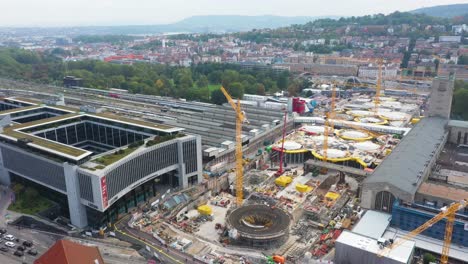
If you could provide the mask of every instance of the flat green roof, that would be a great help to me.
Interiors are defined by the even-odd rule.
[[[33,105],[31,106],[21,107],[7,110],[1,111],[0,110],[0,115],[4,115],[14,113],[26,111],[31,110],[42,108],[42,107],[37,105]]]
[[[79,157],[84,154],[88,153],[88,151],[57,142],[45,139],[19,131],[17,131],[23,128],[44,124],[51,122],[55,122],[66,119],[75,117],[79,117],[81,115],[74,113],[73,113],[60,116],[44,119],[16,125],[5,128],[2,134],[15,139],[28,139],[32,141],[31,143],[45,148],[65,154],[68,156]]]
[[[0,135],[5,138],[12,140],[27,139],[31,141],[29,144],[35,144],[31,146],[53,154],[76,160],[78,160],[92,154],[92,152],[57,142],[38,137],[26,132],[20,131],[23,129],[60,121],[70,119],[77,118],[83,116],[87,116],[111,120],[120,123],[127,123],[131,125],[143,127],[167,133],[182,131],[184,129],[165,125],[151,123],[139,120],[135,120],[120,116],[107,113],[86,114],[78,112],[78,109],[61,106],[46,106],[34,105],[0,112],[0,115],[5,114],[42,108],[43,107],[55,108],[71,112],[67,114],[43,119],[15,125],[9,127],[5,127]],[[17,100],[25,101],[23,98]]]
[[[92,114],[99,117],[111,119],[116,121],[117,122],[123,122],[132,124],[146,127],[166,132],[171,132],[170,130],[176,129],[177,128],[171,126],[159,124],[152,123],[140,120],[137,120],[124,117],[112,114],[106,113],[99,113],[95,114]]]

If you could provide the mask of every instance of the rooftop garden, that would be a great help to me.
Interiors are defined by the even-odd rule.
[[[105,155],[93,160],[95,162],[103,165],[106,166],[110,165],[119,160],[120,160],[125,157],[132,153],[140,146],[144,144],[144,142],[143,141],[139,141],[129,145],[128,147],[124,149],[120,149],[110,154]],[[94,168],[97,169],[101,169],[105,167],[100,167],[98,166]]]
[[[173,139],[178,138],[185,136],[184,134],[180,133],[173,135],[157,136],[153,139],[152,140],[148,140],[145,146],[147,147],[151,147],[151,146],[159,144],[163,142],[168,141]]]

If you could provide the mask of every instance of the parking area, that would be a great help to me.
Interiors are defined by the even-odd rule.
[[[21,229],[9,226],[5,229],[6,233],[1,236],[0,249],[0,263],[10,263],[14,264],[19,263],[25,263],[29,264],[34,262],[34,260],[44,253],[50,246],[54,244],[56,240],[62,237],[53,234],[49,234],[42,232],[32,230],[28,229]],[[25,249],[22,256],[18,256],[14,255],[15,251],[18,251],[18,247],[23,245],[23,241],[32,241],[32,247],[25,247]],[[12,235],[14,239],[10,241],[5,238],[6,234]],[[37,255],[32,255],[27,252],[31,249],[34,249],[37,253]],[[14,243],[14,247],[9,247],[5,245],[6,242],[10,242]]]

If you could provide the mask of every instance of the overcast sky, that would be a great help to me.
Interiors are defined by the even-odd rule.
[[[0,26],[64,26],[87,25],[117,25],[140,24],[161,24],[175,22],[184,18],[196,15],[268,15],[295,16],[325,16],[329,15],[346,16],[382,13],[386,14],[397,10],[406,11],[418,8],[445,4],[468,3],[468,0],[0,0]]]

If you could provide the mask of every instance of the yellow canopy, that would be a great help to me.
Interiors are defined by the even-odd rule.
[[[275,184],[278,184],[276,185],[284,187],[286,186],[292,182],[292,178],[287,176],[283,176],[285,175],[279,177],[275,180]]]
[[[337,200],[340,196],[340,194],[333,192],[329,192],[325,195],[325,199],[326,198],[333,200]]]
[[[313,188],[307,185],[300,184],[296,184],[296,190],[301,193],[310,192]]]
[[[212,208],[208,205],[202,205],[197,208],[198,212],[203,215],[211,215],[212,213]]]

